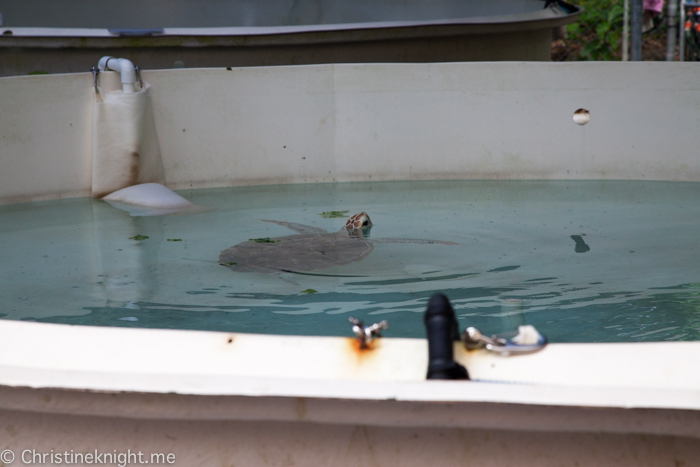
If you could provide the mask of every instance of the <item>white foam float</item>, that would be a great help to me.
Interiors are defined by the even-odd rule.
[[[196,205],[161,184],[155,183],[145,183],[132,186],[118,190],[102,198],[105,201],[114,207],[128,212],[130,216],[136,217],[145,216],[153,216],[173,214],[188,214],[206,211],[207,209]]]

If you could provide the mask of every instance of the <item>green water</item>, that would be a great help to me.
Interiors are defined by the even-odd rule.
[[[697,340],[700,336],[700,183],[614,182],[451,181],[447,182],[400,182],[275,186],[185,191],[179,193],[195,203],[215,210],[192,215],[135,218],[103,202],[83,198],[0,206],[0,314],[5,319],[88,325],[209,330],[258,333],[350,336],[349,315],[372,322],[387,319],[390,325],[386,337],[424,337],[422,314],[430,294],[443,292],[452,300],[461,326],[475,326],[487,334],[509,331],[521,324],[533,324],[553,342],[619,342]],[[273,274],[233,272],[217,263],[220,251],[253,238],[277,237],[295,234],[285,227],[260,221],[266,219],[302,223],[334,232],[344,226],[345,218],[320,215],[331,211],[368,212],[374,224],[369,239],[410,238],[449,241],[460,245],[377,243],[371,254],[360,261],[304,274],[287,273]],[[129,239],[138,235],[149,236],[143,241]]]

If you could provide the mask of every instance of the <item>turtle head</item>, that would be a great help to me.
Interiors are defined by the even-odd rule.
[[[342,229],[347,231],[352,236],[357,237],[361,237],[366,236],[373,225],[367,213],[361,212],[350,217],[346,223],[345,227]]]

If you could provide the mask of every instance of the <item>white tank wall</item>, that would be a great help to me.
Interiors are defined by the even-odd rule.
[[[1,321],[0,326],[0,433],[6,433],[2,449],[11,449],[18,456],[27,449],[39,452],[116,452],[173,453],[178,465],[407,465],[468,465],[501,466],[624,466],[693,465],[700,454],[700,388],[694,366],[700,350],[699,343],[615,344],[552,344],[539,353],[511,358],[460,350],[455,355],[479,381],[424,381],[428,343],[420,339],[378,339],[370,350],[360,352],[349,338],[246,335],[210,332],[109,328]]]
[[[176,189],[254,184],[421,179],[603,179],[700,180],[700,165],[694,135],[700,127],[700,85],[695,80],[697,65],[692,63],[502,63],[316,65],[298,67],[166,70],[142,73],[152,85],[155,117],[169,187]],[[0,78],[0,202],[89,195],[91,166],[93,78],[90,74]],[[572,121],[573,111],[582,107],[591,111],[591,123],[581,127]],[[106,87],[117,83],[113,73],[100,76]]]
[[[0,161],[0,200],[8,202],[55,197],[86,196],[90,194],[92,167],[91,163],[92,141],[92,112],[91,75],[59,75],[16,78],[0,78]]]
[[[91,417],[59,414],[20,412],[0,410],[0,428],[7,429],[3,446],[14,450],[18,459],[10,466],[23,465],[19,460],[22,451],[32,449],[39,453],[62,452],[143,452],[150,465],[150,453],[173,454],[176,466],[201,467],[226,466],[388,466],[423,467],[427,465],[496,467],[513,466],[554,467],[567,466],[590,467],[610,466],[623,467],[695,466],[700,455],[699,439],[671,435],[651,436],[646,434],[586,432],[576,433],[557,431],[466,429],[462,428],[370,425],[362,422],[351,424],[269,420],[137,420],[119,417]],[[508,412],[504,410],[496,415],[502,420],[510,418]],[[139,406],[153,405],[152,399]],[[335,412],[340,421],[343,414]]]
[[[700,384],[694,367],[700,348],[698,343],[587,345],[552,345],[539,354],[505,360],[477,352],[457,351],[456,358],[468,366],[473,377],[502,383],[424,382],[425,340],[381,339],[372,354],[358,354],[347,339],[249,336],[208,333],[90,328],[0,321],[0,432],[5,434],[3,449],[21,450],[132,451],[175,453],[178,465],[427,465],[620,465],[693,465],[700,455]],[[564,64],[542,63],[471,63],[463,64],[351,65],[143,72],[153,87],[153,106],[169,186],[176,188],[255,184],[439,178],[700,180],[700,164],[695,145],[700,97],[696,64],[616,63]],[[93,80],[91,74],[0,78],[0,203],[89,195],[91,183]],[[591,110],[591,122],[582,128],[572,122],[573,111],[581,106]],[[104,86],[119,84],[113,73],[101,77]],[[275,374],[259,373],[271,364]]]

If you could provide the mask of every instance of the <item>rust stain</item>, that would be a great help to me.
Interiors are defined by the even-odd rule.
[[[139,167],[140,156],[138,152],[132,152],[131,157],[129,169],[129,184],[134,185],[138,183]]]
[[[470,360],[470,357],[482,349],[469,350],[465,348],[463,344],[459,341],[455,341],[453,344],[453,357],[456,362],[461,364],[467,367]]]
[[[306,418],[307,414],[306,398],[302,397],[297,397],[296,400],[295,409],[298,421],[299,420],[303,420]]]
[[[140,154],[134,150],[130,155],[128,180],[126,185],[121,188],[123,188],[135,185],[139,183],[139,176]],[[100,199],[108,195],[117,190],[112,189],[106,192],[93,192],[92,197],[96,199]]]
[[[347,346],[351,354],[355,355],[359,363],[367,361],[374,358],[378,355],[378,351],[381,347],[380,339],[374,340],[372,343],[365,347],[361,347],[359,341],[355,338],[346,338]]]

